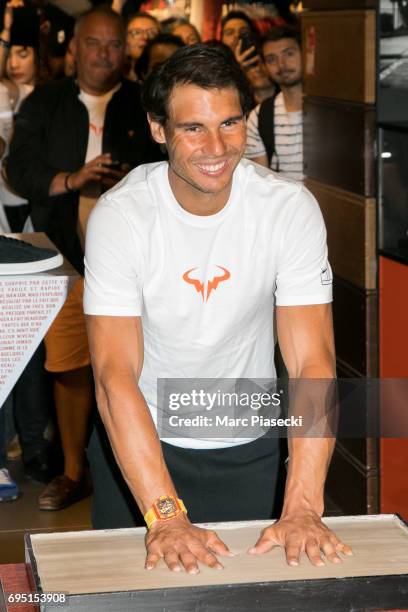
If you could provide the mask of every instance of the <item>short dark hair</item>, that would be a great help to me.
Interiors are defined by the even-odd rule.
[[[181,48],[185,46],[185,44],[181,38],[170,33],[160,33],[152,39],[149,39],[140,57],[137,61],[135,68],[138,76],[142,79],[146,76],[148,69],[152,48],[156,45],[162,44],[165,45],[170,45]]]
[[[261,42],[261,48],[268,42],[275,42],[279,41],[283,39],[294,39],[298,44],[300,48],[301,44],[301,33],[298,27],[285,24],[281,26],[274,26],[262,37]]]
[[[145,109],[152,117],[156,121],[164,125],[168,117],[168,102],[175,86],[191,84],[208,90],[215,89],[235,88],[238,92],[243,113],[245,114],[250,110],[252,102],[249,86],[246,78],[235,59],[231,61],[231,55],[220,46],[210,46],[203,43],[198,43],[191,46],[186,46],[179,50],[150,74],[143,85],[142,90],[142,102]]]
[[[233,19],[240,19],[246,22],[250,29],[254,34],[259,34],[258,29],[254,23],[248,15],[244,11],[236,10],[232,10],[223,17],[221,21],[221,36],[225,28],[227,22]]]

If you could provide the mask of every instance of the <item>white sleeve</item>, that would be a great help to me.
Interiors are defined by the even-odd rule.
[[[332,301],[332,274],[328,258],[326,238],[326,229],[318,203],[309,191],[301,186],[295,206],[291,205],[286,220],[286,233],[282,237],[276,282],[277,286],[275,295],[277,306],[308,305],[328,303]]]
[[[266,150],[262,139],[259,133],[258,124],[258,118],[260,106],[259,104],[255,109],[251,111],[247,121],[247,143],[245,153],[245,157],[252,159],[258,157],[262,155],[266,155]]]
[[[123,213],[115,205],[114,201],[102,201],[97,204],[90,217],[87,228],[85,255],[85,270],[84,313],[90,315],[125,316],[140,316],[142,312],[142,275],[143,263],[137,238]]]
[[[10,140],[13,122],[13,112],[10,101],[9,92],[6,86],[2,83],[0,83],[0,136],[4,141],[7,146]],[[6,155],[6,151],[4,155]]]

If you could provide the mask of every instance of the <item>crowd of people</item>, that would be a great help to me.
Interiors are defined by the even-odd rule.
[[[11,437],[5,433],[16,428],[26,475],[47,485],[37,501],[40,510],[60,510],[89,494],[90,484],[86,468],[85,452],[95,396],[83,307],[84,246],[88,219],[99,197],[123,179],[130,170],[142,164],[166,160],[166,149],[152,139],[141,97],[143,84],[155,70],[180,49],[201,43],[200,32],[184,18],[173,18],[160,22],[148,12],[119,13],[111,3],[99,5],[74,20],[46,2],[32,2],[25,7],[23,0],[9,0],[5,6],[0,42],[0,153],[2,161],[0,184],[0,233],[44,231],[77,271],[80,276],[62,309],[0,412],[0,501],[17,499],[19,489],[6,468],[7,448]],[[229,62],[239,66],[249,86],[246,157],[290,178],[302,181],[302,64],[299,32],[293,24],[272,26],[263,34],[244,11],[232,11],[222,18],[219,40],[204,41],[206,46],[220,49]],[[44,434],[53,418],[54,406],[58,435],[51,441]]]

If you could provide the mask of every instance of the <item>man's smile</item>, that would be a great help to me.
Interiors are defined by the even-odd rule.
[[[222,174],[228,166],[228,160],[224,160],[216,163],[197,163],[195,164],[201,172],[209,176],[218,176]]]

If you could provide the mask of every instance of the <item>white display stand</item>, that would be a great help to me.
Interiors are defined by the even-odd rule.
[[[78,273],[65,259],[63,265],[50,271],[28,275],[20,275],[0,276],[0,409],[35,351],[44,337],[65,301],[73,282],[78,278]],[[26,234],[8,234],[8,236],[27,241],[36,246],[56,249],[44,233],[28,233]]]

